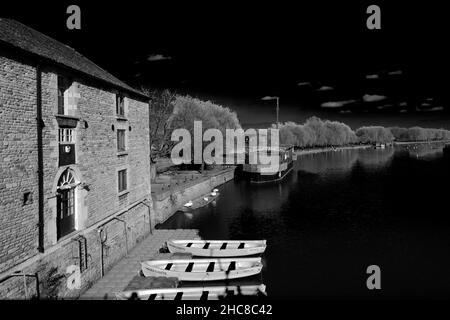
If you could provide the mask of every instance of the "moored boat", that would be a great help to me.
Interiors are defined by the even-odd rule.
[[[247,152],[246,158],[250,160],[250,155],[254,153],[253,157],[259,159],[261,154],[271,155],[274,152],[278,153],[279,161],[277,168],[272,168],[272,164],[264,164],[259,162],[256,164],[252,164],[247,161],[242,167],[242,176],[252,183],[263,183],[280,181],[292,171],[294,162],[297,158],[293,146],[281,146],[278,148],[258,148],[255,150]]]
[[[167,242],[167,246],[170,252],[175,253],[179,252],[190,253],[195,256],[208,257],[234,257],[261,254],[266,250],[266,240],[169,240]]]
[[[242,295],[243,296],[255,296],[259,294],[266,295],[266,286],[263,284],[259,285],[227,286],[195,287],[173,288],[165,288],[145,289],[133,290],[115,293],[116,299],[121,300],[137,299],[142,300],[216,300],[232,296]]]
[[[261,257],[256,258],[237,258],[215,259],[183,259],[161,260],[153,260],[142,262],[141,267],[142,272],[146,277],[155,276],[176,277],[182,281],[209,281],[241,278],[259,274],[262,269]]]

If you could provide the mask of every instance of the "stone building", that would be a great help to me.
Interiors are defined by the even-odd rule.
[[[154,217],[151,197],[149,119],[148,97],[119,80],[71,48],[14,20],[0,18],[0,298],[29,298],[35,296],[77,297],[105,272],[132,247],[151,231]]]

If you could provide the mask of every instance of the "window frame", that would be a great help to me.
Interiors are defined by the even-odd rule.
[[[124,129],[119,128],[115,131],[117,131],[117,150],[120,154],[120,152],[125,152],[127,151],[126,134],[126,130]],[[120,133],[123,133],[123,136],[121,137],[120,138]],[[123,148],[122,146],[123,144]]]
[[[67,87],[67,80],[64,76],[58,75],[57,78],[57,102],[58,106],[57,113],[59,115],[66,115],[67,113],[67,107],[65,99],[65,94],[67,90],[66,85]]]
[[[122,168],[117,171],[118,187],[118,191],[119,195],[123,194],[127,192],[128,192],[128,168]],[[121,177],[121,173],[125,172],[124,176]],[[122,188],[124,183],[125,187],[126,188],[121,189],[121,186]]]
[[[67,144],[65,143],[71,144],[75,143],[75,130],[71,128],[59,128],[58,131],[58,142],[61,144]]]
[[[125,118],[125,99],[124,95],[120,94],[116,94],[116,114],[118,117],[122,117]]]

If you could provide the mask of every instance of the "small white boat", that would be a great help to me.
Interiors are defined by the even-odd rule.
[[[154,260],[141,262],[142,273],[147,277],[155,276],[176,277],[181,281],[207,281],[231,279],[246,277],[261,273],[262,268],[261,257],[255,258],[239,258],[217,259],[182,259],[160,260]]]
[[[119,292],[115,293],[115,295],[117,300],[128,300],[131,298],[142,300],[217,300],[230,295],[256,296],[256,295],[261,294],[266,295],[266,286],[263,284],[259,285],[231,286],[192,287],[180,288],[167,288],[147,289]]]
[[[188,208],[193,206],[193,202],[191,201],[187,202],[184,206],[184,207],[188,207]]]
[[[170,252],[175,253],[190,253],[195,256],[208,257],[234,257],[261,254],[266,250],[266,240],[170,240],[166,243]]]

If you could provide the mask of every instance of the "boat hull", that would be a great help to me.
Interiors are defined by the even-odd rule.
[[[120,292],[116,293],[115,294],[117,300],[128,300],[132,298],[142,300],[218,300],[230,295],[255,296],[259,294],[266,295],[266,286],[262,284],[260,285],[234,286],[220,286],[208,287],[182,288],[144,289]]]
[[[238,257],[256,255],[264,253],[266,246],[266,240],[256,241],[217,241],[195,240],[172,240],[167,242],[167,247],[171,253],[189,253],[194,256],[207,257]],[[244,248],[239,248],[240,244],[244,244]],[[208,249],[203,247],[208,244]],[[189,243],[192,245],[188,247]]]
[[[262,271],[262,264],[260,258],[239,258],[237,259],[192,259],[145,261],[141,263],[142,269],[142,273],[147,277],[175,277],[182,281],[209,281],[234,279],[252,276],[258,274]]]
[[[287,165],[286,169],[284,170],[279,171],[273,174],[262,174],[258,172],[256,172],[242,171],[242,174],[243,178],[253,183],[257,184],[275,182],[283,180],[292,170],[293,168],[293,162],[288,162]]]

